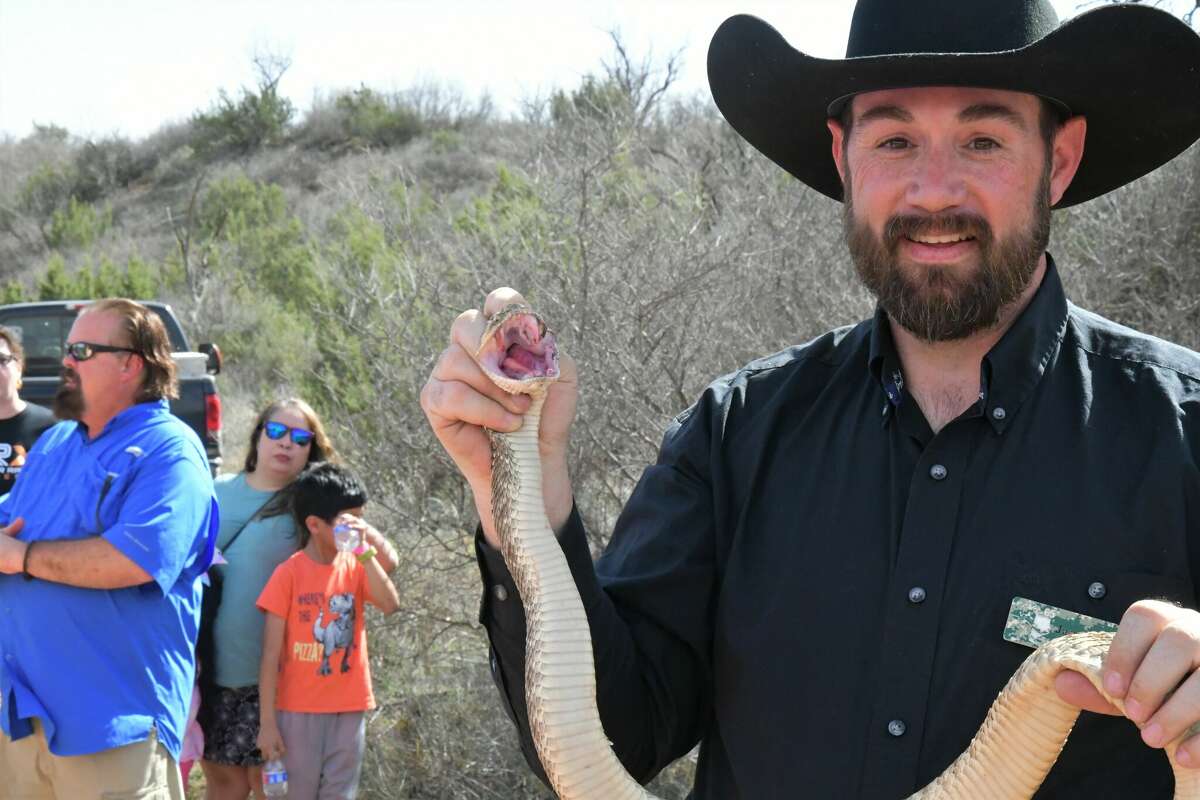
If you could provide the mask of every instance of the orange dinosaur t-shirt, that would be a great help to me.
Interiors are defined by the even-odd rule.
[[[276,709],[294,712],[325,713],[364,711],[375,707],[370,678],[363,615],[367,586],[365,568],[353,558],[340,558],[327,565],[316,562],[301,550],[278,566],[257,600],[258,608],[285,619],[284,639],[280,657],[280,671],[276,701]]]

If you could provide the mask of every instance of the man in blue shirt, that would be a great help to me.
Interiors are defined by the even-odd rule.
[[[202,576],[210,562],[218,524],[217,506],[204,449],[194,433],[168,411],[168,399],[178,394],[166,331],[155,314],[136,302],[103,299],[83,309],[70,330],[64,358],[64,379],[54,406],[61,421],[36,443],[12,492],[0,504],[0,588],[0,776],[0,798],[52,797],[95,798],[117,794],[150,798],[184,798],[177,762],[194,679],[194,647],[199,621]]]

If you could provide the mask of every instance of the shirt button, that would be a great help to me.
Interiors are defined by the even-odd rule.
[[[926,599],[927,595],[926,590],[918,586],[911,588],[908,592],[908,600],[914,604],[920,604]]]
[[[940,464],[935,464],[930,468],[929,473],[934,480],[940,481],[946,478],[948,473],[946,468]]]
[[[505,601],[508,597],[508,593],[506,587],[498,584],[493,587],[493,595],[497,601]]]
[[[999,421],[1004,420],[1006,416],[1006,410],[1002,407],[995,407],[992,411],[992,416],[995,420]]]
[[[892,719],[887,726],[888,733],[894,737],[899,737],[904,735],[907,729],[906,724],[904,721],[897,719]]]
[[[1107,592],[1107,588],[1104,583],[1098,581],[1090,584],[1087,591],[1090,597],[1097,600],[1104,598]]]

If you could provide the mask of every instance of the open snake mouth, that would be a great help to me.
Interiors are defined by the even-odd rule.
[[[479,349],[477,357],[485,369],[513,380],[524,380],[540,378],[557,378],[559,373],[557,350],[554,335],[536,315],[527,311],[519,311],[507,316],[487,337]]]

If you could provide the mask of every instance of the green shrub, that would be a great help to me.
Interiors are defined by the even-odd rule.
[[[106,205],[102,210],[97,210],[95,206],[78,200],[72,196],[68,201],[66,208],[57,210],[53,213],[46,239],[48,245],[52,248],[88,248],[112,227],[112,208]]]
[[[35,292],[38,300],[74,299],[75,282],[67,275],[65,262],[61,255],[54,253],[49,259],[44,274],[36,281]]]
[[[0,304],[9,304],[27,302],[29,298],[24,285],[17,280],[10,278],[0,286]]]
[[[68,273],[65,260],[59,253],[53,253],[48,260],[44,272],[35,282],[34,293],[38,300],[91,299],[115,296],[146,299],[157,296],[161,286],[148,265],[135,256],[130,258],[124,270],[119,269],[107,256],[102,256],[98,265],[84,264],[73,275]],[[11,281],[1,289],[5,296],[16,296],[25,297],[24,289],[16,281]],[[3,302],[18,302],[22,300],[6,300]]]
[[[148,298],[156,296],[161,288],[162,280],[155,273],[151,266],[135,255],[129,258],[124,275],[121,278],[120,289],[112,294],[130,298]]]
[[[195,149],[206,157],[228,153],[247,154],[267,145],[283,142],[288,124],[295,112],[290,100],[272,94],[264,96],[244,89],[240,100],[234,101],[223,89],[211,111],[198,113],[192,118],[196,131]]]
[[[72,190],[72,196],[84,202],[93,203],[114,189],[124,188],[153,171],[157,163],[157,157],[150,151],[143,149],[136,152],[128,140],[117,136],[86,142],[78,152],[74,160],[75,181]]]
[[[550,106],[551,120],[558,125],[566,124],[579,119],[628,119],[633,113],[633,103],[627,92],[612,78],[600,79],[590,74],[585,76],[579,88],[568,93],[558,89],[551,95]]]
[[[66,207],[72,193],[76,177],[72,166],[44,163],[22,183],[18,193],[17,204],[21,211],[35,218],[40,224],[49,221],[55,212]]]
[[[205,194],[200,210],[200,231],[202,238],[215,244],[209,256],[211,268],[219,278],[273,297],[290,309],[304,308],[320,291],[320,284],[314,267],[313,256],[300,221],[290,214],[281,187],[255,182],[241,175],[215,182]]]
[[[404,144],[422,133],[422,123],[417,114],[394,97],[389,99],[365,86],[352,92],[337,97],[336,106],[344,115],[348,137],[353,141],[372,146],[390,147]]]
[[[314,361],[317,357],[314,326],[310,318],[284,306],[275,299],[242,286],[233,295],[233,301],[245,308],[253,308],[255,313],[239,324],[207,331],[207,338],[220,342],[224,355],[231,364],[238,365],[261,386],[281,385],[301,388],[312,373]]]
[[[355,90],[336,94],[331,101],[316,102],[307,116],[297,138],[307,147],[326,149],[343,146],[381,148],[401,146],[422,134],[426,124],[416,109],[410,106],[399,94],[385,95],[366,87]]]
[[[439,129],[434,131],[430,136],[430,145],[434,152],[441,154],[447,154],[456,152],[462,148],[463,144],[463,135],[456,131],[447,129]]]
[[[31,138],[47,142],[66,143],[70,137],[69,131],[64,127],[52,123],[48,124],[42,124],[34,122],[33,127],[33,132]]]
[[[278,84],[289,65],[287,61],[271,57],[256,57],[255,66],[259,76],[257,92],[243,87],[240,98],[236,100],[222,89],[217,100],[208,112],[199,112],[192,117],[192,124],[195,132],[194,149],[205,157],[233,153],[245,155],[262,147],[283,143],[295,110],[290,100],[278,94]]]

